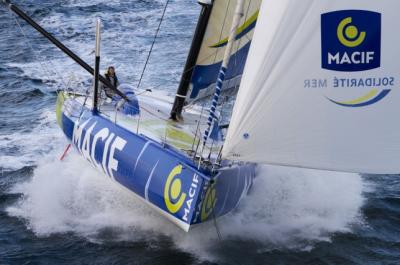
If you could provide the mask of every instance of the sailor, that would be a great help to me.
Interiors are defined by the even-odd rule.
[[[115,71],[115,69],[113,66],[109,66],[106,73],[105,74],[106,79],[116,88],[119,86],[119,81]],[[104,84],[103,83],[102,88],[105,93],[107,97],[111,98],[116,94],[115,91],[110,88]]]

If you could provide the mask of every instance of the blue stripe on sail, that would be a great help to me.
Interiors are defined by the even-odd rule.
[[[194,99],[198,97],[200,91],[205,89],[216,83],[222,63],[223,62],[219,62],[214,64],[208,65],[196,65],[192,76],[191,83],[193,87],[191,92],[190,99]],[[227,71],[223,76],[223,80],[229,80],[238,76],[242,75],[247,57],[250,46],[250,42],[244,46],[236,53],[231,56],[230,62],[228,66]],[[216,87],[212,87],[213,90]]]
[[[235,39],[235,41],[240,39],[248,33],[253,29],[255,28],[257,21],[257,19],[255,19],[252,23],[248,25],[245,29],[238,34],[237,35]],[[213,48],[218,48],[223,47],[227,45],[228,41],[226,39],[226,41],[216,45],[210,46]]]

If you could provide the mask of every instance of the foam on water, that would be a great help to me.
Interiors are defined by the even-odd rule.
[[[78,0],[68,0],[70,1],[65,1],[67,2],[66,6],[71,7],[85,7],[99,5],[110,7],[113,6],[117,6],[121,4],[121,1],[119,0],[114,0],[105,2],[104,0],[93,0],[89,2],[86,2]]]
[[[361,176],[356,174],[331,172],[294,168],[267,166],[262,166],[253,192],[242,205],[232,222],[232,228],[236,225],[243,227],[240,231],[228,228],[229,234],[237,236],[243,235],[258,240],[267,240],[275,244],[288,245],[295,239],[318,240],[328,240],[331,232],[349,232],[352,224],[360,222],[359,210],[363,203],[363,185]]]
[[[360,175],[293,168],[270,166],[260,166],[257,178],[250,195],[244,200],[236,211],[218,220],[218,225],[224,240],[258,242],[258,247],[262,247],[261,251],[268,251],[279,249],[311,250],[316,242],[329,241],[334,232],[351,232],[352,225],[359,225],[363,222],[360,209],[364,201],[363,195],[364,185]],[[187,237],[176,238],[180,247],[209,258],[220,256],[218,246],[221,242],[217,242],[215,228],[210,225],[200,227]],[[239,246],[235,251],[243,251]]]
[[[42,157],[52,151],[54,146],[66,142],[65,140],[59,132],[59,128],[55,122],[55,114],[53,110],[45,109],[39,118],[40,122],[36,127],[30,128],[31,124],[25,124],[26,130],[17,132],[12,134],[0,134],[0,150],[4,152],[0,158],[0,167],[9,170],[16,170],[26,166],[32,166],[42,159]]]
[[[64,162],[60,162],[52,156],[48,156],[40,162],[34,176],[30,181],[16,185],[11,192],[20,193],[24,195],[17,205],[9,208],[8,212],[12,215],[26,219],[31,229],[40,236],[46,236],[53,233],[74,232],[84,236],[93,237],[104,228],[115,228],[134,231],[138,229],[144,231],[159,227],[168,226],[168,222],[160,218],[131,194],[98,172],[78,155],[73,150]],[[63,149],[57,149],[60,153]]]
[[[43,120],[39,126],[30,131],[0,136],[0,148],[5,149],[11,145],[18,150],[12,155],[0,157],[0,167],[16,169],[26,165],[37,165],[34,175],[29,181],[17,184],[10,192],[23,194],[17,203],[7,209],[8,214],[23,219],[31,230],[39,237],[46,237],[53,234],[72,232],[96,242],[106,240],[143,241],[162,236],[170,238],[177,248],[198,255],[203,258],[219,258],[217,246],[226,242],[257,242],[264,252],[274,249],[311,249],[316,241],[329,241],[335,232],[351,232],[352,226],[361,223],[360,209],[363,203],[363,181],[360,175],[267,166],[261,167],[251,194],[244,200],[236,211],[218,220],[219,225],[224,241],[218,242],[213,222],[195,228],[187,235],[145,205],[131,194],[98,172],[73,151],[64,162],[57,161],[67,143],[56,124],[53,110],[43,112]],[[159,18],[159,10],[165,1],[157,1],[158,9],[128,10],[112,10],[129,1],[115,0],[108,1],[96,0],[89,4],[82,1],[70,0],[66,2],[68,12],[53,12],[38,22],[54,33],[72,49],[89,62],[93,62],[95,17],[101,17],[104,23],[102,69],[109,64],[115,65],[122,80],[134,84],[141,70]],[[169,83],[178,79],[189,45],[192,31],[186,28],[188,24],[193,25],[199,9],[195,1],[178,0],[171,3],[160,39],[155,48],[144,83],[148,86]],[[91,78],[71,61],[59,53],[42,50],[41,58],[52,61],[50,69],[56,70],[67,80],[74,74],[79,84]],[[44,76],[39,62],[24,62],[8,64],[21,70],[24,77],[37,78],[55,85],[50,90],[61,84],[57,74]],[[102,12],[80,12],[81,9],[98,4],[107,6]],[[113,232],[101,237],[105,230]],[[68,11],[74,8],[78,11],[72,14]],[[170,90],[168,84],[161,89]],[[43,46],[47,49],[56,49]]]
[[[19,203],[7,209],[10,215],[23,218],[38,236],[46,236],[56,233],[73,232],[94,241],[102,240],[101,235],[104,230],[112,229],[111,240],[122,240],[126,241],[149,240],[155,236],[168,236],[178,248],[208,259],[218,259],[216,247],[226,241],[240,241],[259,242],[266,252],[277,248],[306,250],[312,248],[313,244],[320,241],[329,241],[334,232],[351,232],[352,226],[363,222],[359,212],[363,202],[363,183],[360,175],[268,166],[261,167],[253,190],[236,211],[218,220],[219,225],[224,241],[218,242],[215,229],[212,222],[196,227],[187,235],[160,216],[127,191],[98,172],[73,151],[64,162],[57,161],[54,153],[40,161],[39,165],[30,181],[18,184],[11,192],[24,194]],[[103,240],[110,240],[110,234]],[[61,154],[62,149],[56,151]]]

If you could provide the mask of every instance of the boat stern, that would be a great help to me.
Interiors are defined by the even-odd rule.
[[[242,164],[238,164],[221,168],[215,177],[210,181],[205,181],[203,185],[202,192],[196,208],[197,210],[192,223],[197,224],[205,222],[225,215],[235,209],[243,198],[247,195],[252,186],[256,174],[255,172],[256,164],[244,163]]]

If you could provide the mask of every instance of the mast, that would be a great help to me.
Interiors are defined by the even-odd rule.
[[[98,111],[98,102],[99,90],[98,92],[99,84],[99,79],[100,59],[100,54],[101,34],[101,23],[100,19],[97,19],[96,28],[96,41],[95,60],[94,83],[93,110],[93,112],[97,113]]]
[[[204,37],[207,27],[211,13],[213,4],[213,0],[198,0],[199,4],[202,5],[202,9],[200,15],[196,28],[187,60],[184,69],[171,112],[170,120],[178,121],[181,117],[181,115],[185,101],[189,88],[190,81],[192,76],[194,67],[198,58],[198,57]]]
[[[238,0],[229,36],[228,41],[223,60],[218,77],[216,85],[215,92],[212,102],[207,123],[207,128],[204,134],[203,141],[204,141],[203,145],[203,149],[209,137],[211,128],[216,121],[216,117],[215,113],[219,100],[221,93],[223,83],[225,79],[226,72],[228,67],[232,51],[234,42],[236,37],[236,33],[239,26],[240,21],[244,14],[244,0]]]
[[[36,30],[40,33],[52,43],[68,56],[72,59],[93,76],[94,76],[94,69],[82,59],[63,44],[51,34],[44,29],[25,13],[15,5],[10,2],[10,0],[2,0],[3,3],[7,5],[9,9],[25,21]],[[106,78],[99,74],[99,80],[104,84],[111,89],[120,96],[129,102],[129,99],[120,91],[111,84]]]

